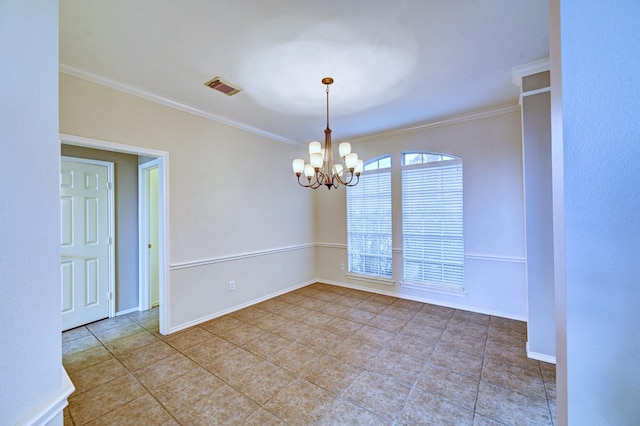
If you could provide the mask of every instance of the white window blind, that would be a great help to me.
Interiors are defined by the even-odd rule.
[[[391,185],[390,156],[382,159],[389,159],[388,166],[386,161],[374,160],[379,165],[366,167],[364,171],[357,186],[347,188],[347,220],[348,254],[349,273],[386,278],[392,278],[392,226]],[[387,167],[385,170],[377,167]],[[370,169],[376,167],[375,171]]]
[[[463,183],[462,160],[448,155],[408,153],[404,156],[402,175],[403,245],[403,264],[404,282],[410,284],[443,287],[455,290],[464,290],[463,204]]]

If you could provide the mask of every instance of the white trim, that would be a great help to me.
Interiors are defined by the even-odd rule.
[[[509,113],[513,112],[520,111],[520,107],[517,103],[516,105],[506,105],[498,107],[485,109],[469,113],[457,115],[452,117],[441,120],[429,122],[418,126],[378,133],[361,137],[351,138],[351,142],[366,142],[367,140],[393,137],[423,131],[429,129],[457,124]]]
[[[68,375],[64,367],[61,367],[62,372],[61,379],[61,387],[57,394],[52,398],[43,404],[36,410],[27,417],[17,424],[20,426],[33,426],[46,425],[63,411],[63,410],[68,404],[67,398],[76,390]]]
[[[519,316],[491,310],[480,309],[453,303],[444,302],[427,298],[397,293],[397,292],[382,290],[345,283],[318,278],[315,281],[319,283],[323,283],[373,293],[385,295],[402,299],[415,301],[467,311],[472,312],[489,315],[526,322],[526,318]]]
[[[278,135],[261,130],[257,128],[240,123],[218,115],[213,114],[179,101],[161,96],[148,91],[144,90],[109,79],[105,77],[82,70],[66,64],[60,63],[60,72],[76,77],[132,95],[163,105],[195,115],[210,120],[214,121],[277,141],[293,145],[300,145],[300,143]]]
[[[512,74],[511,79],[512,83],[521,87],[522,85],[522,79],[527,76],[550,70],[550,60],[548,57],[546,58],[529,63],[514,67],[512,70]]]
[[[245,308],[290,292],[314,283],[319,282],[316,280],[313,280],[295,285],[280,291],[255,299],[215,313],[183,324],[170,329],[169,333],[177,332],[188,328],[211,320]]]
[[[519,102],[521,106],[523,101],[525,97],[537,95],[538,94],[551,92],[551,88],[549,87],[544,87],[539,89],[531,90],[526,92],[522,92],[519,96]]]
[[[526,263],[526,259],[523,257],[513,257],[494,255],[472,254],[465,254],[465,260],[473,260],[488,261],[499,262],[518,263],[522,263],[522,264]]]
[[[324,242],[319,242],[321,243],[315,243],[315,246],[319,248],[333,248],[347,250],[347,244],[328,243]],[[392,248],[392,253],[400,253],[402,252],[402,248]]]
[[[116,312],[115,316],[120,316],[129,314],[134,312],[138,312],[140,311],[139,307],[134,307],[132,308]]]
[[[160,296],[159,319],[159,330],[161,334],[165,335],[170,323],[170,277],[168,263],[170,257],[169,212],[169,153],[164,151],[88,138],[84,137],[60,133],[60,142],[66,144],[142,156],[155,157],[162,160],[162,174],[159,178],[160,197],[159,201],[161,213],[159,218],[160,236]]]
[[[171,271],[181,269],[203,266],[220,263],[244,259],[269,255],[286,252],[310,248],[314,248],[316,245],[312,243],[307,243],[293,246],[289,246],[272,249],[244,253],[207,259],[171,264],[169,268]]]
[[[109,185],[107,189],[108,217],[108,238],[110,239],[108,261],[108,277],[107,290],[109,295],[108,300],[108,315],[110,319],[116,315],[115,306],[116,295],[115,278],[115,265],[116,261],[115,256],[116,234],[115,225],[115,175],[114,173],[115,167],[113,162],[70,156],[61,155],[61,161],[64,161],[96,165],[106,167],[108,172],[108,181]]]
[[[346,277],[351,279],[360,281],[386,285],[391,286],[395,286],[395,280],[391,278],[387,278],[357,274],[349,272],[345,273]]]
[[[459,297],[467,297],[467,292],[462,288],[458,289],[456,288],[444,286],[437,286],[426,284],[423,285],[410,283],[400,282],[402,287],[421,291],[441,294]]]
[[[527,341],[526,346],[527,357],[533,359],[553,364],[556,364],[556,356],[548,355],[535,352],[531,352],[529,349],[529,341],[528,343]]]

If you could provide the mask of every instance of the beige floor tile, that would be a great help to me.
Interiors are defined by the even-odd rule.
[[[227,383],[235,385],[246,371],[260,364],[264,360],[254,354],[239,347],[237,347],[212,361],[204,367]]]
[[[400,332],[402,334],[414,336],[414,338],[420,338],[420,340],[427,341],[433,343],[437,343],[441,337],[444,331],[444,327],[441,328],[432,326],[418,320],[414,319],[410,320]]]
[[[135,378],[128,374],[119,378],[78,395],[72,395],[69,399],[69,409],[75,425],[81,425],[98,418],[107,413],[139,397],[145,395],[146,391],[138,382]]]
[[[321,292],[317,294],[314,296],[315,298],[325,302],[331,302],[335,301],[341,295],[333,292],[321,291]]]
[[[522,334],[526,334],[527,330],[527,326],[526,322],[522,321],[518,321],[500,317],[492,316],[490,322],[490,326],[492,327],[505,329],[517,332]]]
[[[410,396],[398,419],[398,424],[405,425],[413,425],[458,426],[473,425],[474,412],[458,406],[437,397],[431,394],[418,391],[413,391]]]
[[[117,358],[131,371],[133,371],[177,353],[178,351],[163,341],[158,341],[129,352]]]
[[[323,353],[312,348],[297,342],[294,342],[283,348],[272,357],[271,361],[275,364],[287,370],[296,374],[303,374],[309,371],[311,367],[323,358]]]
[[[393,304],[392,306],[408,310],[415,312],[419,311],[424,307],[425,303],[411,300],[403,299],[396,299]]]
[[[92,333],[104,344],[108,343],[112,341],[145,331],[145,329],[140,325],[134,322],[128,322],[130,323],[125,323],[116,327],[108,328],[101,330],[97,330]]]
[[[79,338],[91,336],[92,334],[86,327],[82,326],[66,331],[62,333],[62,342],[63,344],[72,340],[78,339]]]
[[[69,356],[74,354],[80,352],[96,347],[101,346],[101,342],[94,336],[91,334],[86,336],[63,342],[62,347],[62,352],[64,356]]]
[[[452,316],[446,327],[447,331],[463,335],[467,335],[479,337],[488,337],[488,325],[477,324],[477,323],[466,321]]]
[[[379,314],[389,307],[389,304],[379,303],[370,299],[368,299],[363,301],[357,306],[357,310],[358,309],[374,313],[375,314]]]
[[[539,373],[540,369],[539,361],[527,357],[526,352],[526,346],[524,343],[515,345],[494,340],[490,338],[486,342],[485,357],[487,358],[512,364],[525,368],[529,368]]]
[[[449,369],[435,365],[429,364],[420,377],[416,385],[415,389],[426,393],[431,393],[449,401],[454,404],[472,410],[476,407],[475,406],[479,381],[477,377],[466,376]]]
[[[304,317],[310,314],[311,311],[296,305],[290,305],[285,309],[281,310],[278,314],[288,319],[299,320]]]
[[[354,366],[336,358],[327,356],[323,358],[317,363],[312,366],[304,377],[306,380],[319,386],[337,395],[341,394],[362,372],[362,368]]]
[[[296,378],[295,374],[267,361],[265,361],[248,370],[244,373],[238,382],[234,387],[259,405],[263,404],[277,394],[283,388],[288,385]]]
[[[227,425],[238,424],[258,408],[258,405],[231,387],[225,384],[211,394],[205,396],[192,406],[187,409],[180,412],[175,415],[179,423],[185,425]]]
[[[85,326],[93,333],[98,333],[111,328],[121,327],[121,326],[129,324],[133,322],[129,317],[125,315],[126,316],[117,316],[110,318],[105,319],[88,324]]]
[[[256,307],[276,314],[282,310],[287,308],[290,305],[277,299],[271,299],[260,303],[256,305]]]
[[[263,358],[269,359],[284,347],[292,343],[292,340],[286,338],[270,332],[265,332],[263,335],[243,345],[242,348]]]
[[[489,384],[481,381],[479,389],[478,398],[476,406],[476,412],[489,418],[511,425],[551,425],[550,411],[546,400],[523,395],[512,390],[507,389]]]
[[[483,314],[461,310],[457,309],[453,314],[453,318],[459,319],[475,323],[481,325],[485,326],[489,324],[491,317],[490,315]]]
[[[213,336],[205,342],[188,348],[181,352],[200,365],[206,368],[219,357],[238,347],[237,346],[217,336]]]
[[[465,352],[453,350],[445,345],[446,346],[437,345],[431,356],[430,361],[433,364],[453,370],[461,374],[479,378],[482,368],[483,357],[479,355],[473,355]]]
[[[394,339],[387,343],[386,348],[390,351],[401,353],[426,362],[430,357],[436,345],[437,340],[432,343],[431,341],[423,339],[418,339],[413,336],[405,334],[398,334]]]
[[[297,305],[306,309],[314,311],[320,311],[320,310],[323,306],[327,304],[327,302],[313,297],[305,297],[304,299],[297,303]],[[334,298],[339,296],[336,295]]]
[[[358,367],[365,367],[370,361],[376,357],[378,353],[382,350],[382,346],[375,346],[359,340],[349,338],[328,351],[329,355],[349,363]]]
[[[246,323],[244,323],[241,325],[228,330],[224,330],[217,333],[216,334],[226,340],[236,345],[240,346],[253,340],[263,335],[266,331],[262,329]]]
[[[285,321],[280,327],[272,331],[275,333],[291,340],[295,341],[299,339],[305,335],[315,330],[315,328],[307,324],[293,320]]]
[[[382,304],[389,306],[392,305],[398,301],[402,300],[395,297],[379,294],[378,294],[373,293],[368,299],[367,297],[367,301],[370,301]]]
[[[185,410],[192,406],[202,398],[214,392],[225,383],[201,367],[196,367],[183,375],[153,389],[151,392],[157,400],[165,406],[170,412],[175,413]]]
[[[335,316],[343,314],[348,310],[348,307],[341,305],[338,304],[334,302],[329,302],[331,303],[326,303],[319,308],[318,311],[332,316],[332,320]]]
[[[176,353],[139,369],[133,372],[134,376],[148,389],[152,389],[169,382],[197,367],[197,364],[181,353]]]
[[[248,417],[242,421],[242,426],[285,426],[286,424],[280,419],[271,413],[267,411],[262,408],[258,408]]]
[[[236,311],[228,315],[241,321],[254,325],[258,325],[263,317],[267,314],[267,311],[252,306],[247,308]]]
[[[400,383],[388,377],[384,376],[368,371],[364,371],[350,386],[343,395],[344,398],[380,416],[390,419],[394,418],[401,410],[412,387]]]
[[[257,324],[258,327],[267,331],[274,332],[288,322],[287,319],[277,314],[269,312],[264,316],[262,317],[260,323]]]
[[[375,414],[344,399],[339,398],[332,406],[316,425],[321,426],[334,426],[338,425],[353,426],[379,426],[392,425],[391,421]]]
[[[213,337],[210,332],[198,327],[192,327],[188,329],[168,336],[163,340],[167,343],[178,350],[183,350],[190,347],[204,342]]]
[[[345,340],[345,336],[342,336],[323,329],[314,329],[314,330],[302,336],[298,341],[305,345],[313,348],[321,352],[327,352],[330,348],[334,347]]]
[[[430,304],[425,304],[419,312],[426,312],[447,318],[451,318],[455,312],[456,309],[448,307]]]
[[[374,327],[368,325],[364,325],[364,326],[354,333],[351,337],[354,339],[361,340],[369,344],[373,345],[384,346],[389,342],[395,337],[395,333],[393,333]]]
[[[142,347],[158,341],[160,340],[148,331],[145,331],[131,335],[105,343],[105,345],[114,355],[119,356],[131,351],[136,350]]]
[[[262,407],[267,410],[279,418],[283,419],[286,423],[294,425],[308,425],[313,424],[319,420],[325,412],[329,409],[336,396],[324,389],[303,379],[297,379],[283,389]]]
[[[321,327],[325,325],[334,318],[330,315],[316,311],[311,311],[310,313],[300,318],[300,321],[304,323],[313,327]]]
[[[366,324],[369,326],[371,326],[396,334],[407,324],[407,320],[400,319],[388,316],[381,314],[379,314]]]
[[[510,389],[523,394],[535,397],[546,398],[546,393],[545,388],[540,371],[524,368],[511,364],[490,359],[485,359],[482,372],[482,380],[497,386]]]
[[[75,393],[80,394],[117,378],[128,374],[127,370],[116,358],[111,358],[82,370],[68,374],[76,389]]]
[[[149,426],[162,425],[173,418],[169,414],[152,396],[146,394],[120,407],[89,423],[92,426],[101,426],[128,425],[135,426],[142,425]]]
[[[394,304],[395,305],[388,306],[385,310],[381,312],[384,315],[389,316],[406,321],[410,321],[416,312],[409,309],[398,307]]]
[[[443,333],[439,341],[439,345],[445,345],[452,348],[453,350],[462,351],[470,354],[482,356],[485,350],[486,340],[486,336],[480,335],[479,336],[452,332],[446,329]]]
[[[349,307],[354,307],[358,305],[362,302],[361,298],[352,297],[347,295],[342,295],[335,299],[334,303],[344,306]]]
[[[241,325],[245,324],[245,323],[229,315],[223,316],[199,325],[199,327],[217,335],[219,333],[225,332]]]
[[[89,348],[83,351],[75,352],[68,355],[64,355],[63,362],[64,367],[69,374],[82,370],[93,365],[95,365],[114,357],[104,346],[100,345]]]
[[[424,366],[424,361],[401,353],[384,350],[366,366],[366,370],[388,376],[398,382],[409,386],[413,386],[417,380]]]
[[[347,337],[351,335],[358,330],[363,327],[363,324],[345,319],[344,318],[336,317],[323,326],[323,328],[334,333]],[[344,311],[342,313],[338,313],[335,315],[342,315]]]
[[[474,418],[473,426],[504,426],[505,424],[497,421],[493,419],[491,419],[476,412]]]
[[[432,312],[425,311],[421,310],[421,311],[415,313],[410,322],[410,323],[418,323],[426,325],[437,329],[444,330],[448,324],[451,318],[439,315]]]
[[[351,308],[341,315],[345,319],[363,324],[365,324],[372,320],[377,314],[373,312],[368,311],[357,308]]]

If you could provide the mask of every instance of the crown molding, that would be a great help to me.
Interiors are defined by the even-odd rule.
[[[358,138],[349,139],[353,142],[363,142],[384,137],[393,137],[423,131],[429,129],[457,124],[504,114],[521,111],[519,104],[510,104],[497,107],[489,108],[469,113],[462,114],[454,116],[441,120],[430,122],[417,126],[378,133]]]
[[[132,95],[179,110],[213,121],[217,122],[274,140],[280,142],[293,145],[300,145],[298,142],[231,120],[202,110],[187,104],[168,98],[131,86],[82,70],[66,64],[60,63],[59,68],[60,72],[120,91]]]
[[[550,69],[550,62],[549,58],[546,58],[539,60],[518,66],[517,66],[512,69],[512,74],[511,79],[512,83],[518,86],[522,87],[522,78],[531,75],[542,72],[549,71]]]

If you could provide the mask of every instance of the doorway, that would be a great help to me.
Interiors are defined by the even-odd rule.
[[[139,248],[140,266],[139,270],[140,280],[140,310],[145,310],[156,307],[160,304],[159,284],[160,278],[159,257],[160,238],[159,225],[161,212],[159,208],[161,195],[158,189],[158,183],[160,179],[160,159],[147,161],[139,165],[138,179],[139,187]]]
[[[145,162],[155,161],[157,165],[157,231],[157,279],[159,315],[159,332],[165,336],[170,328],[169,283],[169,268],[168,261],[169,257],[168,238],[168,153],[163,151],[87,138],[72,135],[60,134],[62,144],[135,155]],[[143,241],[139,236],[138,250],[148,245],[148,241]],[[138,210],[143,199],[145,190],[140,192],[138,199]],[[144,306],[140,297],[137,309],[141,310]],[[146,269],[146,265],[139,264],[139,272]],[[143,282],[140,278],[138,285],[142,288]],[[139,256],[139,263],[141,259],[147,256]],[[144,291],[139,288],[139,292]]]

